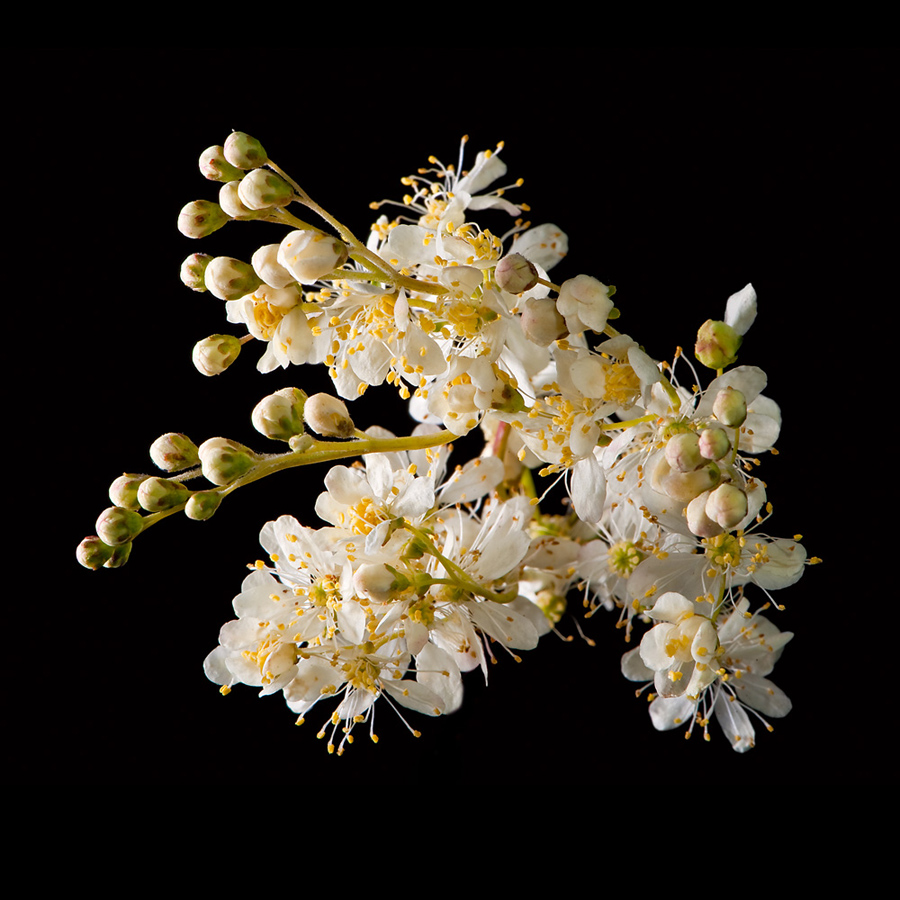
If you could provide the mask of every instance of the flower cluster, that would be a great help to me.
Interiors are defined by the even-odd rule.
[[[601,609],[616,610],[627,642],[642,627],[640,644],[623,656],[624,676],[652,685],[650,715],[656,729],[706,727],[713,712],[737,751],[754,745],[750,711],[769,719],[787,714],[791,703],[767,678],[789,637],[751,607],[745,592],[759,589],[770,607],[772,591],[792,585],[810,562],[798,536],[782,540],[760,531],[773,509],[756,468],[780,435],[781,415],[759,367],[734,363],[758,309],[752,284],[726,299],[723,319],[704,322],[696,338],[694,358],[711,373],[708,385],[679,349],[671,363],[654,359],[633,336],[617,330],[616,289],[585,273],[555,284],[550,273],[568,251],[568,236],[553,223],[533,227],[519,216],[528,206],[510,200],[499,146],[464,169],[464,139],[457,166],[436,160],[402,180],[408,191],[394,220],[380,212],[364,242],[320,206],[248,136],[237,132],[201,156],[201,172],[221,185],[218,203],[197,200],[183,208],[178,225],[186,237],[200,238],[234,220],[260,219],[285,226],[281,242],[261,246],[248,261],[194,253],[182,265],[182,281],[224,301],[226,320],[247,330],[244,335],[214,334],[194,347],[194,364],[207,376],[229,369],[250,339],[266,344],[256,367],[263,372],[305,363],[326,365],[337,397],[288,388],[260,401],[252,422],[265,437],[290,444],[284,455],[264,455],[222,437],[196,447],[183,435],[164,435],[150,455],[170,477],[125,476],[112,486],[112,506],[98,519],[98,533],[79,547],[79,559],[90,568],[122,566],[140,532],[178,509],[199,520],[213,515],[229,492],[289,467],[362,456],[365,464],[331,467],[315,509],[327,526],[314,529],[285,515],[264,527],[261,540],[269,559],[255,564],[206,663],[206,675],[226,692],[240,682],[282,697],[301,720],[322,702],[335,701],[320,732],[340,754],[365,722],[374,740],[375,700],[431,715],[454,712],[462,701],[462,672],[486,667],[495,645],[514,651],[530,649],[565,616],[570,596],[580,596],[588,618]],[[419,424],[407,438],[378,427],[359,432],[346,404],[387,383]],[[565,485],[568,506],[563,515],[541,513],[531,470]],[[481,455],[448,471],[449,441],[479,429],[486,440]],[[514,217],[505,234],[493,233],[472,218],[483,212]],[[201,474],[214,486],[191,492],[183,482]],[[296,205],[325,223],[321,228],[289,211]]]

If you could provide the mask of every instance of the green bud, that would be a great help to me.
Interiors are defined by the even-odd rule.
[[[140,484],[149,476],[141,474],[129,474],[125,473],[113,482],[109,490],[109,497],[114,506],[134,510],[140,509],[138,498],[138,491]]]
[[[212,256],[207,254],[195,253],[185,259],[181,266],[180,276],[183,283],[194,291],[203,292],[207,290],[204,280],[204,276],[206,268],[213,258]]]
[[[238,189],[238,195],[242,203],[251,210],[258,210],[287,206],[294,198],[293,188],[277,173],[263,169],[255,169],[242,180]]]
[[[254,292],[262,283],[250,264],[231,257],[216,257],[206,267],[204,278],[205,285],[212,294],[222,300],[236,300]]]
[[[697,341],[695,345],[695,357],[705,366],[712,369],[723,369],[733,364],[737,358],[737,351],[742,342],[742,338],[732,327],[721,321],[715,321],[710,319],[705,322],[698,331]]]
[[[237,359],[242,346],[240,341],[236,336],[220,334],[211,336],[198,342],[194,347],[192,353],[192,360],[196,368],[203,374],[209,376],[217,375],[224,371]]]
[[[189,495],[189,491],[182,483],[168,479],[152,476],[142,482],[138,490],[138,499],[141,507],[149,512],[158,512],[174,508],[184,503]]]
[[[254,428],[262,434],[273,440],[289,441],[292,437],[303,434],[305,430],[303,418],[304,408],[307,396],[302,390],[295,388],[285,388],[261,400],[254,409],[251,417]]]
[[[241,477],[253,468],[260,459],[253,451],[237,442],[222,438],[212,438],[200,445],[199,452],[203,475],[211,482],[218,485],[227,485]]]
[[[111,546],[115,546],[128,543],[142,532],[144,525],[144,519],[140,514],[134,511],[117,507],[110,507],[101,514],[96,523],[96,530],[100,540]]]
[[[199,161],[199,168],[204,177],[211,181],[222,182],[229,182],[242,180],[244,172],[234,166],[226,159],[223,146],[217,145],[207,148],[201,155]]]
[[[192,494],[185,507],[185,512],[188,517],[194,520],[205,520],[211,518],[218,508],[222,501],[222,496],[218,493],[214,491],[199,491]]]
[[[178,433],[170,433],[161,436],[151,445],[150,452],[151,459],[157,467],[169,472],[178,472],[199,464],[198,448],[186,435]]]
[[[115,547],[114,546],[112,555],[108,561],[103,565],[108,568],[117,568],[123,566],[128,560],[132,550],[133,544],[129,542]]]
[[[187,237],[197,239],[207,236],[220,228],[229,221],[229,217],[218,204],[211,201],[199,200],[187,204],[183,207],[179,215],[178,224],[179,231]]]
[[[232,132],[228,137],[224,146],[224,155],[227,161],[239,169],[247,170],[256,168],[265,164],[268,159],[266,152],[259,141],[244,132]]]
[[[96,536],[88,536],[80,543],[76,551],[76,557],[81,565],[90,569],[95,570],[105,565],[112,557],[114,549]]]
[[[731,427],[737,427],[743,424],[747,416],[747,408],[745,396],[742,392],[729,386],[719,391],[716,396],[713,407],[713,412],[716,418],[725,425]]]

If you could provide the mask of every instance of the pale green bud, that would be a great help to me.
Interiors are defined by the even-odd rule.
[[[143,516],[134,511],[117,507],[110,507],[101,514],[96,523],[96,530],[100,540],[111,546],[115,546],[127,543],[140,534],[144,526]]]
[[[185,205],[180,212],[178,222],[178,228],[181,233],[190,238],[198,239],[206,236],[216,231],[229,221],[229,217],[218,204],[211,201],[199,200]]]
[[[318,393],[307,399],[304,409],[304,414],[307,424],[317,433],[326,436],[346,438],[354,433],[355,427],[345,403],[337,397],[324,393]]]
[[[129,542],[114,547],[112,555],[103,565],[108,568],[117,568],[123,566],[128,560],[132,550],[133,544]]]
[[[240,443],[222,438],[214,438],[206,441],[199,447],[199,453],[203,475],[211,482],[218,485],[227,485],[241,477],[253,468],[259,460],[258,455]]]
[[[222,300],[236,300],[252,293],[260,286],[261,282],[251,265],[241,260],[229,257],[216,257],[207,266],[204,277],[205,284],[209,291],[215,296]]]
[[[150,452],[151,458],[157,467],[169,472],[178,472],[196,465],[199,463],[197,447],[186,435],[178,433],[168,433],[160,437],[151,445]]]
[[[254,409],[251,416],[252,423],[255,429],[267,437],[274,440],[288,441],[293,437],[304,433],[303,413],[307,396],[302,390],[295,388],[285,388],[261,400]]]
[[[692,534],[702,538],[713,537],[723,533],[724,529],[706,514],[706,504],[711,492],[705,492],[689,502],[686,511],[686,518],[688,527]]]
[[[134,510],[139,509],[138,490],[141,483],[149,476],[141,474],[129,474],[125,473],[113,482],[109,490],[109,497],[114,506]]]
[[[717,427],[706,428],[701,434],[699,442],[700,453],[704,458],[716,460],[722,459],[731,449],[731,445],[727,435],[724,429]]]
[[[716,486],[720,480],[721,474],[716,463],[710,462],[696,470],[682,473],[670,467],[664,455],[655,468],[652,477],[651,483],[654,490],[680,502],[687,503],[702,493]]]
[[[254,169],[265,164],[268,159],[266,152],[259,141],[244,132],[232,132],[226,140],[224,147],[224,155],[227,161],[239,169]]]
[[[713,412],[716,418],[725,425],[731,427],[737,427],[743,424],[747,416],[747,408],[745,396],[742,392],[729,386],[719,391],[716,396],[713,407]]]
[[[105,565],[112,557],[114,549],[96,536],[88,536],[78,546],[76,553],[77,560],[82,566],[95,570]]]
[[[182,483],[159,477],[153,476],[142,482],[138,490],[138,500],[142,508],[149,512],[157,512],[174,508],[184,503],[189,495],[189,490]]]
[[[706,462],[700,452],[698,436],[693,432],[675,434],[667,443],[665,449],[666,460],[672,469],[682,473],[693,472]]]
[[[239,186],[238,193],[241,202],[247,207],[254,210],[268,209],[274,207],[283,207],[288,205],[294,197],[293,188],[280,176],[276,173],[265,169],[255,169],[242,180]]]
[[[236,336],[220,334],[211,336],[198,342],[194,347],[192,353],[192,360],[196,368],[203,374],[210,376],[219,374],[229,367],[237,358],[242,346],[240,341]]]
[[[536,266],[519,253],[513,253],[500,260],[495,269],[495,279],[502,290],[512,293],[517,294],[530,290],[537,284],[539,276]]]
[[[214,491],[200,491],[194,493],[189,499],[185,507],[185,512],[188,517],[194,520],[205,520],[211,518],[221,504],[223,498],[220,494]]]
[[[269,210],[253,210],[245,206],[239,196],[239,182],[229,182],[222,185],[219,191],[219,204],[224,212],[233,219],[244,220],[263,218],[269,214]]]
[[[181,265],[180,276],[183,283],[194,291],[201,292],[206,292],[207,289],[205,285],[204,278],[206,268],[213,259],[212,255],[195,253],[185,259]]]
[[[707,516],[725,529],[730,530],[736,526],[748,515],[748,500],[745,492],[735,485],[730,483],[723,483],[711,492],[707,500],[705,509]]]
[[[742,338],[733,328],[722,321],[717,321],[709,319],[700,327],[695,347],[695,356],[699,362],[711,369],[722,369],[733,364],[737,358],[737,351],[742,342]]]
[[[222,182],[240,181],[245,173],[234,166],[226,159],[223,146],[218,145],[207,148],[201,155],[199,161],[199,168],[204,177],[211,181]]]

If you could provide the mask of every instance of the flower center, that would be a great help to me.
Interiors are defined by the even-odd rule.
[[[633,572],[637,566],[646,556],[632,541],[622,540],[611,546],[607,552],[609,570],[623,578],[628,578]]]
[[[722,569],[737,566],[741,559],[741,553],[742,539],[735,535],[727,533],[710,538],[702,539],[706,547],[706,555],[710,560],[712,564]]]

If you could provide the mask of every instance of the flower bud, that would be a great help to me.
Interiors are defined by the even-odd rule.
[[[711,427],[703,430],[700,436],[699,443],[699,449],[702,456],[707,459],[718,460],[723,458],[731,449],[731,445],[727,435],[724,429],[717,427]]]
[[[748,515],[748,500],[745,492],[735,485],[730,483],[723,483],[711,492],[705,507],[706,515],[727,530],[734,528]]]
[[[709,490],[717,485],[721,476],[718,466],[712,462],[708,462],[700,468],[690,472],[682,473],[670,467],[664,455],[660,459],[653,472],[651,482],[653,489],[677,501],[687,503],[705,491]]]
[[[103,565],[108,568],[117,568],[123,566],[129,560],[133,545],[130,541],[126,543],[119,545],[113,548],[112,556]]]
[[[180,505],[186,501],[189,491],[182,483],[159,477],[154,476],[148,478],[142,482],[138,490],[138,500],[142,508],[149,512],[157,512],[174,508]]]
[[[288,441],[294,436],[303,434],[305,430],[303,419],[304,407],[307,396],[302,390],[295,388],[285,388],[261,400],[254,409],[251,416],[252,424],[256,430],[270,439]]]
[[[210,376],[220,374],[235,361],[241,351],[241,343],[239,339],[231,335],[220,334],[211,336],[198,342],[194,347],[192,353],[192,360],[196,368],[203,374]]]
[[[737,358],[737,351],[742,342],[742,338],[733,328],[722,321],[716,321],[709,319],[700,327],[695,347],[695,356],[700,363],[712,369],[722,369],[733,364]]]
[[[247,207],[254,210],[268,209],[274,207],[283,207],[288,205],[294,197],[294,192],[291,186],[277,173],[263,169],[255,169],[242,180],[238,189],[238,195],[242,203]]]
[[[534,264],[520,254],[513,253],[500,260],[495,269],[495,279],[502,290],[512,293],[517,294],[530,290],[538,283],[538,272]]]
[[[304,416],[308,425],[317,433],[326,436],[347,438],[353,434],[355,427],[345,403],[336,397],[325,393],[319,393],[307,398],[304,409]]]
[[[115,480],[109,488],[109,497],[114,506],[134,510],[138,510],[140,506],[138,499],[138,490],[141,483],[149,476],[140,474],[130,474],[126,473]]]
[[[665,449],[666,459],[672,469],[682,473],[692,472],[700,467],[706,461],[700,452],[698,436],[693,432],[675,434],[667,443]]]
[[[253,169],[263,165],[267,162],[268,157],[260,142],[246,133],[240,132],[232,132],[227,138],[223,149],[225,158],[228,162],[240,169]]]
[[[361,564],[353,575],[353,583],[356,593],[377,603],[386,603],[393,599],[398,592],[409,586],[409,580],[400,573],[384,564],[373,564]]]
[[[191,519],[200,521],[211,518],[221,504],[223,498],[218,492],[212,491],[199,491],[192,494],[185,507],[185,513]]]
[[[561,338],[568,333],[565,320],[559,312],[555,301],[549,298],[530,298],[526,302],[521,318],[521,325],[524,333],[528,340],[542,347],[548,347],[552,342]]]
[[[213,258],[212,256],[207,254],[195,253],[185,259],[181,266],[180,276],[183,283],[194,291],[201,292],[206,292],[207,289],[204,280],[204,276],[206,268]]]
[[[178,228],[181,233],[190,238],[198,239],[206,236],[216,231],[229,221],[229,217],[218,204],[211,201],[199,200],[185,205],[180,212],[178,222]]]
[[[223,211],[231,218],[240,220],[257,219],[262,218],[268,215],[268,210],[253,210],[243,204],[240,198],[239,189],[240,182],[229,182],[222,185],[219,191],[218,201]]]
[[[254,253],[251,259],[251,264],[259,277],[268,285],[276,289],[281,289],[296,283],[294,276],[278,262],[279,243],[259,247]]]
[[[229,182],[242,180],[244,174],[242,170],[232,165],[225,157],[223,147],[219,145],[208,147],[201,155],[199,161],[199,168],[204,177],[211,181],[222,182]]]
[[[96,523],[96,530],[100,540],[111,546],[115,546],[127,543],[140,534],[144,526],[143,516],[134,511],[117,507],[110,507],[101,514]]]
[[[338,239],[317,231],[307,230],[298,230],[290,233],[282,240],[276,260],[293,275],[294,279],[302,284],[310,284],[339,268],[348,258],[348,248]]]
[[[249,264],[240,260],[228,257],[216,257],[207,266],[204,277],[205,286],[218,298],[227,301],[239,299],[254,292],[261,284],[260,279]]]
[[[157,467],[169,472],[177,472],[199,464],[198,448],[186,435],[177,433],[169,433],[160,437],[151,445],[150,452],[151,458]]]
[[[716,396],[713,407],[713,412],[716,418],[725,425],[731,427],[739,427],[747,418],[747,407],[744,394],[740,391],[729,386],[719,391]]]
[[[103,542],[96,536],[88,536],[80,543],[76,551],[77,560],[82,566],[95,570],[106,565],[107,561],[112,557],[114,548]]]
[[[711,492],[704,492],[689,502],[686,511],[686,518],[688,527],[692,534],[702,538],[713,537],[723,533],[724,529],[706,514],[706,504]]]
[[[203,475],[211,482],[218,485],[227,485],[244,475],[255,466],[259,458],[253,451],[237,442],[222,438],[212,438],[200,445],[199,451]]]
[[[573,334],[583,332],[586,328],[598,333],[603,332],[610,313],[613,309],[613,302],[609,299],[612,289],[593,277],[583,274],[563,282],[556,302],[560,314],[565,317],[568,331]]]

